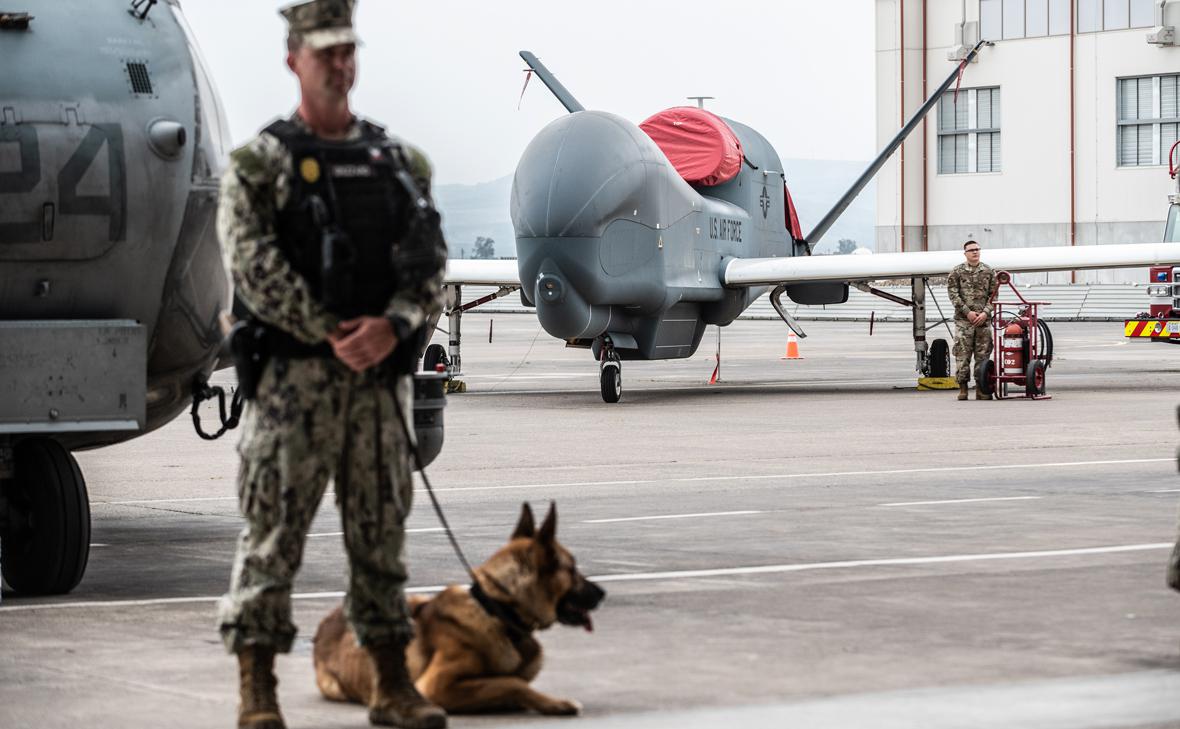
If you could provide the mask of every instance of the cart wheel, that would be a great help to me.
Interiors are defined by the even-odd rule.
[[[993,360],[989,358],[980,363],[976,370],[976,390],[986,395],[993,395],[996,389],[995,384],[995,364]]]
[[[1026,395],[1030,397],[1045,394],[1045,365],[1042,360],[1036,359],[1031,362],[1026,369],[1025,376],[1025,381]]]
[[[949,348],[946,340],[940,338],[934,340],[931,344],[928,357],[928,376],[936,378],[948,377],[950,373],[950,369]]]

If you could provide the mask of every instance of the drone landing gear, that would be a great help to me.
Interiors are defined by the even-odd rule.
[[[621,363],[620,357],[610,344],[609,340],[602,340],[599,360],[600,366],[600,388],[602,399],[608,403],[618,403],[622,395]]]

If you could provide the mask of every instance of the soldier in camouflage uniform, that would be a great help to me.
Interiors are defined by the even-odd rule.
[[[948,276],[947,285],[948,296],[954,308],[955,338],[953,352],[956,362],[956,379],[960,386],[958,400],[968,400],[968,386],[972,370],[972,357],[976,367],[990,356],[993,348],[992,332],[990,327],[991,311],[991,298],[997,286],[996,273],[992,268],[980,262],[980,245],[974,241],[968,241],[963,245],[966,262],[955,267]],[[976,381],[976,399],[990,400],[993,396],[981,393]]]
[[[291,619],[291,590],[308,531],[329,479],[333,479],[349,565],[346,612],[358,639],[374,662],[376,686],[369,709],[371,723],[427,729],[446,726],[446,714],[417,693],[406,672],[404,648],[413,634],[402,589],[408,576],[403,561],[404,527],[413,494],[408,438],[412,438],[412,382],[408,366],[392,373],[389,361],[417,357],[415,336],[440,309],[445,250],[434,218],[433,237],[408,224],[411,197],[396,171],[407,170],[423,195],[428,195],[431,170],[422,152],[388,138],[381,128],[352,116],[347,99],[355,78],[355,35],[352,25],[353,0],[309,0],[281,10],[289,25],[288,65],[299,78],[302,102],[291,119],[277,122],[233,154],[223,181],[217,225],[235,290],[235,308],[266,327],[271,354],[243,423],[239,484],[240,507],[247,523],[240,536],[229,589],[217,609],[220,631],[227,649],[239,656],[241,698],[237,726],[253,729],[283,729],[273,670],[274,654],[289,651],[296,631]],[[348,238],[353,255],[338,262],[348,279],[330,286],[325,219]],[[415,247],[432,246],[414,267],[397,267],[396,256]]]

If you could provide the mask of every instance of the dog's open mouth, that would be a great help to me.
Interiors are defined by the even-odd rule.
[[[593,622],[590,614],[590,610],[577,606],[568,596],[559,602],[557,612],[557,618],[560,623],[566,625],[583,627],[587,632],[593,632]]]
[[[573,592],[566,592],[564,597],[557,602],[557,622],[563,625],[581,626],[589,632],[594,631],[594,621],[590,617],[590,611],[595,609],[605,593],[596,585],[587,582],[581,591]]]

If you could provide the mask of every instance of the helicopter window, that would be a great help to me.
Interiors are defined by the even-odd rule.
[[[153,90],[151,80],[145,63],[137,62],[128,62],[126,66],[126,71],[133,94],[152,94]]]

